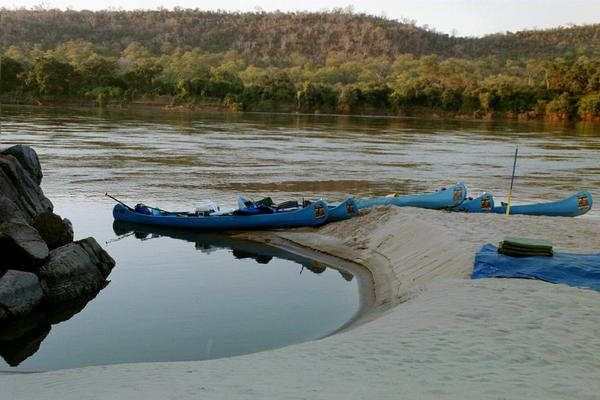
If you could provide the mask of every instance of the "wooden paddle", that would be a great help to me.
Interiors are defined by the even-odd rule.
[[[134,208],[133,208],[129,206],[123,202],[112,196],[107,193],[105,193],[105,197],[106,196],[114,200],[127,208],[131,211],[135,211]]]

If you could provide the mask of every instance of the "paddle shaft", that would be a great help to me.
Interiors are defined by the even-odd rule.
[[[506,212],[506,216],[509,216],[511,199],[512,195],[512,191],[516,166],[517,157],[518,153],[518,143],[516,146],[512,172],[511,181],[509,192],[508,201]]]
[[[105,197],[106,196],[114,200],[127,208],[132,211],[134,211],[134,209],[123,202],[112,196],[107,193],[105,193]]]

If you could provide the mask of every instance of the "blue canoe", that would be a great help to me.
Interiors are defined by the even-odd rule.
[[[203,230],[237,230],[283,228],[320,225],[326,222],[329,213],[328,206],[324,201],[318,201],[306,207],[288,211],[269,213],[242,215],[199,215],[194,213],[180,212],[169,212],[155,208],[143,207],[145,212],[140,212],[120,204],[116,204],[113,209],[113,216],[116,221],[121,221],[167,227]]]
[[[466,199],[463,203],[456,207],[452,208],[452,211],[473,212],[490,212],[494,207],[494,201],[492,195],[487,193],[485,193],[480,196],[474,199]]]
[[[462,184],[458,184],[449,188],[441,190],[437,192],[428,194],[403,196],[389,197],[376,197],[356,200],[359,209],[380,205],[389,205],[437,209],[451,209],[462,204],[466,196],[466,187]]]
[[[327,222],[333,222],[342,220],[349,219],[357,215],[359,208],[357,202],[353,198],[349,198],[344,201],[340,203],[336,203],[335,205],[329,205],[328,212]]]
[[[328,213],[327,217],[326,222],[332,222],[339,221],[351,218],[358,215],[358,206],[356,201],[352,198],[349,198],[342,202],[332,203],[328,203]],[[243,197],[238,197],[238,207],[242,208],[249,204],[257,204]],[[295,201],[287,202],[288,203],[296,203],[293,205],[297,208],[300,207],[299,203]]]
[[[582,191],[563,200],[553,202],[532,204],[528,205],[511,205],[509,212],[511,214],[518,214],[542,216],[561,216],[572,217],[584,214],[592,208],[592,195],[587,191]],[[494,206],[490,212],[499,213],[506,213],[506,206]]]

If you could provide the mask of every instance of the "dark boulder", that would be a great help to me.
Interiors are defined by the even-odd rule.
[[[0,224],[0,253],[2,256],[0,263],[0,271],[18,267],[17,269],[30,270],[41,264],[49,256],[49,249],[45,242],[36,229],[25,223],[12,221]]]
[[[16,158],[9,154],[0,154],[0,187],[2,191],[2,195],[6,197],[16,205],[27,219],[30,224],[36,216],[41,213],[53,210],[53,206],[49,199],[46,198],[38,184],[34,182],[29,173],[27,173]]]
[[[106,279],[109,275],[112,269],[115,265],[114,259],[103,249],[100,246],[94,238],[90,237],[76,242],[86,251],[90,258],[90,259],[98,269],[104,278]]]
[[[0,305],[13,315],[17,317],[26,315],[32,312],[41,302],[43,298],[43,292],[38,278],[34,273],[12,270],[8,270],[0,279]]]
[[[24,145],[15,145],[3,151],[2,150],[2,154],[9,154],[15,157],[19,162],[24,169],[30,176],[34,182],[38,185],[40,185],[43,177],[41,166],[37,154],[31,147]]]
[[[49,249],[51,250],[69,243],[73,241],[73,228],[71,223],[67,218],[63,219],[52,212],[45,212],[36,216],[33,222],[33,226],[39,233],[48,246]]]
[[[41,281],[41,285],[47,300],[52,303],[57,303],[72,300],[84,295],[98,291],[106,285],[106,281],[100,270],[96,265],[96,260],[92,258],[84,248],[77,243],[73,242],[58,248],[51,251],[48,259],[44,265],[39,269],[38,274]]]
[[[15,203],[5,196],[0,193],[0,224],[6,222],[14,221],[19,222],[25,223],[27,219],[23,214],[21,210],[15,204]]]
[[[7,320],[10,319],[11,315],[4,307],[0,305],[0,327],[2,324],[2,322]]]

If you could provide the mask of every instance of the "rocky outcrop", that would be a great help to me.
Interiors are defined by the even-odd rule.
[[[32,226],[38,231],[50,250],[51,250],[69,243],[73,241],[74,234],[71,222],[65,218],[63,219],[52,212],[45,212],[38,215],[34,220]]]
[[[28,171],[23,168],[18,160],[14,155],[5,153],[12,148],[0,153],[0,188],[1,194],[9,200],[17,207],[19,216],[23,218],[30,224],[36,216],[44,212],[53,210],[53,206],[49,199],[45,197],[39,185],[35,181],[37,174],[33,171]]]
[[[0,225],[0,251],[3,256],[2,262],[5,268],[15,268],[25,270],[30,270],[35,267],[40,265],[49,255],[49,248],[36,229],[29,225],[21,222],[5,222]]]
[[[105,280],[100,271],[90,257],[89,253],[79,244],[74,242],[58,248],[52,251],[47,261],[40,269],[38,274],[41,280],[41,284],[45,295],[50,302],[60,302],[74,299],[88,293],[99,291],[105,284]]]
[[[53,213],[53,205],[44,195],[39,185],[43,176],[37,154],[29,146],[17,145],[0,152],[0,339],[5,326],[26,316],[39,314],[40,310],[50,310],[64,304],[93,296],[107,284],[106,279],[115,264],[114,260],[103,250],[93,238],[73,242],[73,228],[70,221]]]
[[[16,316],[23,316],[29,314],[41,303],[43,296],[43,292],[38,277],[33,273],[14,270],[9,270],[0,280],[0,303],[12,314]]]
[[[16,145],[7,149],[2,152],[4,154],[8,154],[14,156],[19,162],[22,167],[27,171],[29,175],[38,186],[40,185],[43,177],[41,166],[38,157],[36,153],[31,147],[23,145]]]

